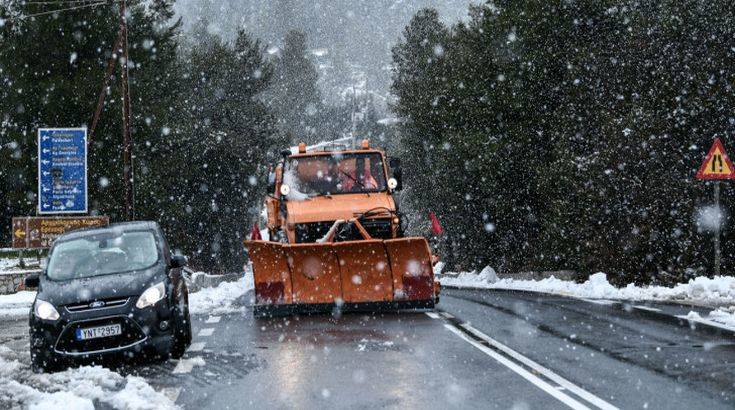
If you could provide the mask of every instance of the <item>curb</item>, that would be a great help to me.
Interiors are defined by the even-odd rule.
[[[655,308],[648,307],[639,303],[628,301],[617,301],[612,305],[621,310],[623,310],[660,321],[673,324],[682,327],[687,326],[694,330],[699,330],[715,336],[722,336],[735,337],[735,329],[723,324],[709,320],[705,318],[691,318],[685,315],[675,315],[663,312]]]
[[[493,289],[474,287],[462,287],[442,285],[442,289],[470,290],[512,292],[516,292],[530,294],[540,294],[567,298],[581,300],[602,305],[606,305],[612,308],[656,320],[682,327],[688,327],[694,330],[699,330],[711,335],[718,336],[735,337],[735,328],[710,320],[705,317],[697,318],[691,318],[685,315],[679,315],[667,313],[660,309],[645,305],[651,302],[685,307],[689,306],[710,309],[714,310],[714,308],[689,304],[678,303],[669,301],[656,301],[646,300],[636,301],[624,300],[594,299],[554,293],[542,292],[526,290],[504,289]]]
[[[500,273],[496,272],[495,274],[499,279],[530,280],[537,281],[551,278],[553,277],[560,280],[570,281],[574,281],[578,279],[579,275],[576,271],[568,270],[562,270],[558,271],[533,271],[510,273]],[[438,280],[442,277],[455,278],[461,274],[458,272],[446,272],[437,274]]]

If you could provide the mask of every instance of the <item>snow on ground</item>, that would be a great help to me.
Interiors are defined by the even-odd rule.
[[[9,316],[14,317],[28,315],[31,306],[35,298],[36,292],[32,291],[22,291],[12,294],[0,295],[0,318]]]
[[[600,299],[641,300],[684,302],[715,306],[735,305],[735,282],[735,277],[720,276],[712,278],[702,277],[695,278],[686,283],[677,285],[673,287],[653,286],[640,287],[633,284],[618,289],[607,281],[606,273],[594,273],[585,283],[579,283],[557,279],[553,277],[537,281],[529,280],[499,279],[492,267],[487,267],[479,273],[473,272],[464,272],[442,276],[440,280],[442,285],[464,288],[520,290],[556,294],[583,298]],[[706,319],[735,326],[735,306],[728,308],[720,308],[712,312]]]
[[[553,277],[537,281],[529,280],[499,279],[492,268],[486,268],[479,274],[472,272],[457,273],[456,277],[448,276],[441,277],[441,281],[443,285],[467,288],[500,289],[523,290],[558,294],[588,298],[634,300],[681,301],[718,305],[734,303],[735,299],[735,277],[720,276],[715,278],[699,277],[674,287],[652,286],[641,287],[631,284],[621,288],[617,288],[608,282],[606,274],[602,273],[593,274],[586,282],[580,284],[572,281],[564,281]]]
[[[252,273],[246,271],[242,278],[235,282],[222,282],[217,287],[205,288],[189,295],[189,306],[191,314],[220,314],[237,312],[244,310],[244,306],[235,306],[234,302],[248,291],[254,288]]]
[[[116,372],[97,366],[85,366],[51,374],[34,374],[26,362],[20,360],[17,353],[4,346],[0,346],[0,408],[26,408],[32,410],[57,409],[74,410],[79,409],[84,410],[99,407],[130,410],[176,409],[176,405],[162,394],[155,391],[143,378],[131,375],[123,376]]]
[[[130,375],[126,376],[99,366],[87,366],[50,374],[33,374],[28,363],[27,350],[20,354],[4,346],[0,346],[0,408],[21,408],[33,410],[58,409],[72,410],[81,409],[93,409],[97,407],[131,410],[164,409],[173,409],[177,407],[162,394],[157,392],[142,378]],[[192,314],[209,313],[218,314],[238,311],[245,308],[234,306],[235,301],[253,287],[252,273],[248,272],[237,282],[224,282],[215,287],[202,289],[189,295],[190,310]],[[0,295],[0,318],[11,316],[24,316],[28,314],[35,297],[35,292],[24,291],[9,295]],[[204,366],[203,359],[190,359],[192,366]]]

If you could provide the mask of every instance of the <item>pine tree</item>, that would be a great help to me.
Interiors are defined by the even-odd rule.
[[[471,9],[469,22],[454,26],[443,44],[443,58],[434,59],[420,46],[432,44],[429,27],[439,27],[437,21],[420,12],[407,28],[407,38],[394,51],[396,110],[404,120],[401,144],[411,165],[407,170],[412,209],[420,215],[437,208],[448,233],[455,236],[454,256],[468,268],[490,263],[504,271],[572,269],[585,273],[605,271],[618,283],[679,280],[708,271],[711,244],[693,224],[700,206],[708,201],[703,184],[692,181],[692,175],[713,135],[725,135],[733,129],[733,53],[724,39],[733,39],[732,10],[721,10],[721,5],[698,1],[649,4],[613,0],[557,3],[499,1]],[[423,172],[409,174],[415,166]]]
[[[25,18],[29,15],[54,9],[57,5],[39,5],[11,0],[0,5],[0,75],[2,81],[0,107],[3,117],[0,123],[0,137],[4,148],[0,151],[3,161],[1,187],[3,206],[0,234],[5,237],[11,215],[35,215],[36,197],[36,134],[39,127],[75,127],[91,125],[106,66],[117,36],[119,13],[117,3]],[[128,2],[130,59],[134,65],[130,69],[135,152],[142,154],[147,148],[147,142],[155,140],[160,136],[160,125],[156,120],[170,108],[174,78],[167,74],[174,63],[178,22],[173,20],[172,1],[156,0],[149,2]],[[107,214],[117,221],[122,207],[121,128],[119,80],[111,81],[105,107],[89,148],[90,206],[92,214]],[[136,163],[138,175],[145,175],[145,162],[143,154]]]
[[[169,153],[180,166],[171,169],[164,179],[177,182],[166,189],[176,194],[170,199],[174,208],[166,216],[176,228],[186,249],[194,251],[194,260],[197,265],[215,272],[229,272],[240,269],[244,260],[242,242],[250,230],[252,222],[258,214],[265,189],[265,177],[278,149],[286,145],[275,129],[274,120],[261,99],[272,78],[272,66],[264,60],[263,45],[241,31],[232,45],[217,37],[202,34],[190,53],[181,57],[187,61],[184,87],[187,91],[176,111],[179,118],[171,128],[172,142]]]
[[[292,30],[286,34],[281,54],[275,62],[275,72],[272,89],[268,94],[267,98],[269,106],[278,119],[278,127],[284,134],[290,135],[293,143],[303,141],[310,142],[323,139],[316,134],[316,118],[322,106],[320,94],[317,83],[318,74],[313,64],[307,56],[307,47],[306,36],[301,32]]]

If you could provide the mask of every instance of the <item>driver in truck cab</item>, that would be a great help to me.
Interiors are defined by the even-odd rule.
[[[338,169],[340,180],[340,188],[342,192],[346,192],[357,191],[361,189],[368,189],[372,190],[378,188],[378,184],[376,180],[372,175],[369,160],[361,158],[359,162],[363,162],[363,171],[359,175],[357,172],[358,167],[357,160],[347,161],[340,162],[337,167]]]

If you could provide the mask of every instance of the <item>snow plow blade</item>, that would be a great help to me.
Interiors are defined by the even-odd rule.
[[[385,311],[421,308],[433,308],[438,296],[438,288],[434,282],[430,250],[427,241],[420,237],[383,240],[376,239],[330,243],[286,244],[262,241],[245,241],[252,262],[255,287],[255,316],[261,316],[340,311]]]

